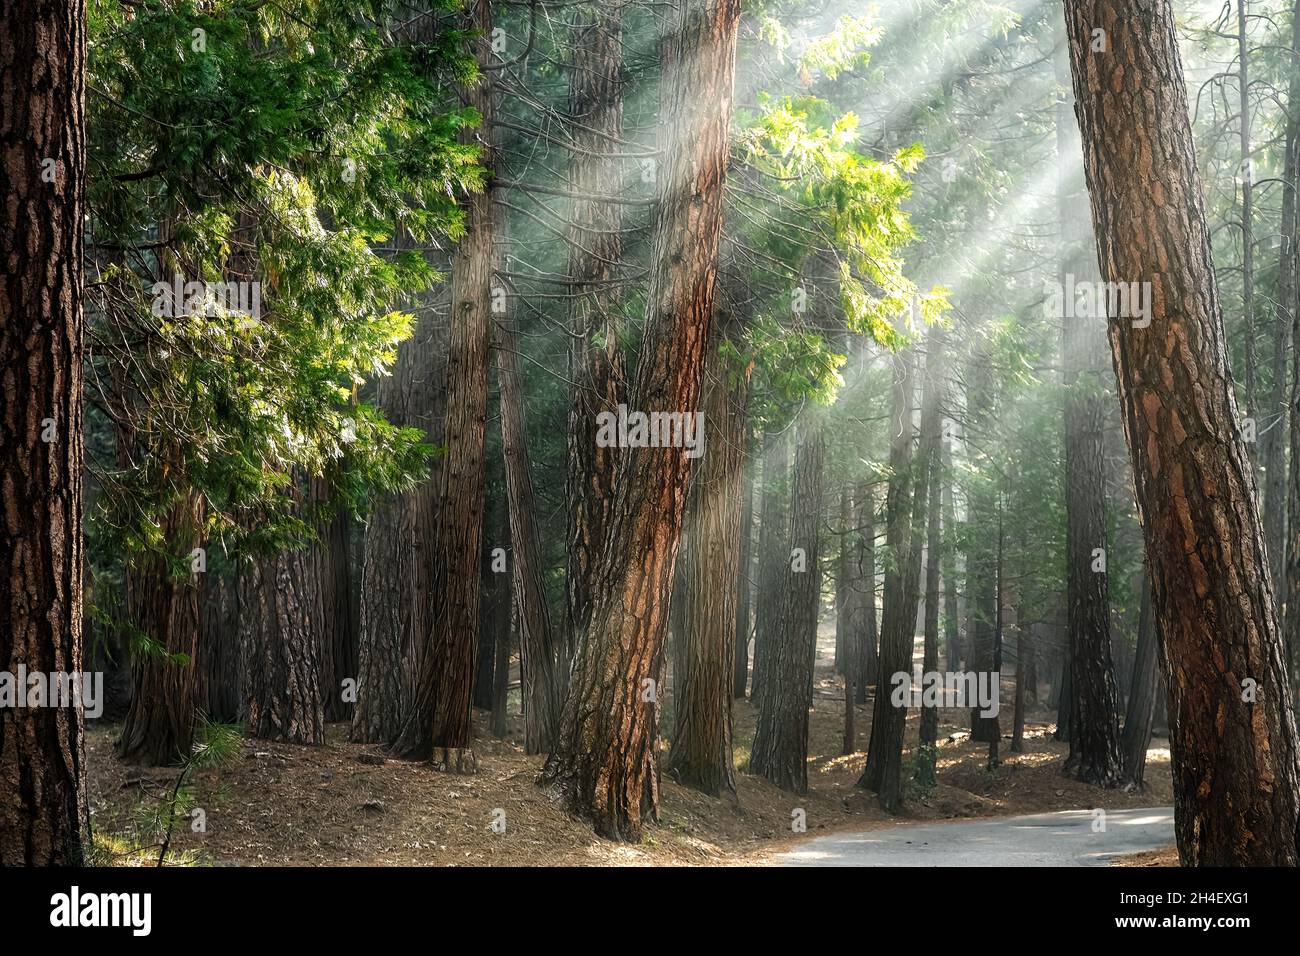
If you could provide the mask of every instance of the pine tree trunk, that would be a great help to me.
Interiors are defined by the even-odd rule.
[[[1139,790],[1143,788],[1146,757],[1151,738],[1160,667],[1160,651],[1152,606],[1150,582],[1145,574],[1143,580],[1136,652],[1133,667],[1132,686],[1123,727],[1122,748],[1126,786]]]
[[[516,359],[517,345],[512,317],[505,317],[498,325],[498,377],[500,392],[502,442],[507,490],[510,531],[514,561],[512,578],[515,600],[519,609],[522,685],[525,719],[525,752],[530,754],[546,752],[554,742],[562,700],[559,679],[559,643],[553,630],[541,563],[541,547],[535,519],[536,513],[523,386]]]
[[[6,190],[0,225],[6,248],[0,267],[0,455],[0,554],[6,581],[0,599],[0,667],[46,673],[83,670],[82,547],[82,271],[85,174],[84,91],[86,17],[84,5],[25,0],[0,0],[4,37],[0,44],[0,165]],[[0,866],[79,866],[90,842],[82,708],[0,707]],[[53,159],[54,182],[44,181],[45,161]]]
[[[969,643],[967,667],[979,674],[991,674],[993,670],[994,627],[997,610],[995,544],[995,493],[986,481],[976,481],[969,494],[968,520],[972,530],[973,550],[967,554],[967,628]],[[967,387],[968,426],[978,450],[992,440],[994,433],[993,417],[995,399],[991,377],[991,358],[985,351],[973,356]],[[971,741],[991,744],[1001,737],[998,716],[982,716],[979,706],[970,709]],[[980,466],[990,464],[981,460]]]
[[[692,463],[682,448],[620,450],[621,479],[617,484],[592,591],[592,606],[573,667],[559,743],[547,762],[542,783],[557,786],[571,809],[592,818],[597,832],[613,839],[639,840],[643,814],[657,815],[658,794],[656,682],[663,670],[662,645]],[[711,322],[725,180],[740,0],[685,0],[663,46],[661,154],[657,176],[659,193],[642,349],[632,393],[638,410],[695,413],[698,408]]]
[[[956,549],[950,544],[944,544],[941,539],[941,566],[944,607],[944,638],[947,672],[956,673],[961,666],[961,651],[959,630],[959,612],[957,591]],[[942,482],[942,537],[952,536],[956,527],[952,472],[951,440],[945,435],[942,441],[940,471],[936,477]]]
[[[820,422],[800,422],[795,464],[790,491],[789,541],[794,555],[785,554],[781,598],[780,627],[774,631],[765,666],[765,686],[749,766],[750,772],[764,777],[784,791],[806,794],[809,717],[811,704],[821,586],[819,528],[822,518],[822,494],[824,443]]]
[[[201,686],[199,696],[204,714],[212,721],[235,723],[241,719],[244,695],[238,621],[238,600],[237,589],[231,577],[210,568],[201,578],[199,601],[201,620],[198,648],[200,657],[199,668]]]
[[[357,669],[358,628],[357,609],[352,577],[352,520],[347,511],[341,509],[331,517],[320,531],[321,539],[316,549],[320,563],[320,577],[322,608],[321,692],[327,721],[351,720],[354,705],[344,699],[342,680],[355,677]]]
[[[734,674],[734,651],[741,554],[742,484],[745,480],[745,379],[730,368],[718,341],[709,360],[703,403],[706,450],[692,479],[690,517],[691,548],[682,558],[683,598],[683,630],[675,636],[679,666],[674,674],[675,728],[667,763],[677,781],[712,795],[735,792],[732,734],[731,686]],[[736,387],[728,387],[731,378],[737,378]]]
[[[857,784],[877,793],[882,808],[895,814],[902,804],[902,757],[907,707],[894,705],[892,676],[901,673],[911,676],[920,585],[921,555],[928,499],[928,484],[939,435],[939,379],[936,366],[937,348],[933,348],[926,370],[919,445],[913,455],[912,397],[913,393],[913,357],[908,351],[896,357],[890,425],[890,483],[887,510],[887,540],[894,559],[885,576],[885,592],[876,693],[866,767]]]
[[[494,257],[492,200],[490,187],[464,198],[465,234],[455,248],[452,263],[450,336],[447,363],[447,391],[444,442],[448,450],[440,472],[441,493],[431,591],[433,610],[429,631],[416,635],[419,665],[414,699],[392,748],[402,756],[433,759],[444,769],[459,771],[473,769],[471,703],[479,603],[479,563],[484,503],[486,424],[491,337],[491,291]],[[494,95],[488,73],[464,91],[467,104],[483,117],[480,129],[462,131],[462,141],[482,146],[486,168],[495,168],[491,140]],[[481,70],[492,64],[490,0],[475,0],[466,12],[464,27],[476,31],[474,45]]]
[[[132,659],[132,696],[117,745],[117,754],[125,761],[157,766],[177,763],[189,754],[193,740],[200,689],[198,671],[200,622],[199,589],[196,578],[177,579],[170,562],[155,555],[143,555],[127,570],[127,618],[133,628],[147,636],[152,642],[150,651],[137,650]],[[186,561],[196,543],[202,509],[193,495],[175,506],[162,523],[162,536],[175,550],[175,559]]]
[[[937,673],[939,668],[940,555],[941,551],[940,530],[941,491],[939,478],[940,464],[937,452],[941,445],[942,423],[938,414],[934,414],[922,425],[930,431],[921,439],[932,449],[928,460],[929,476],[926,488],[927,500],[925,531],[925,581],[923,627],[923,674]],[[923,707],[920,716],[920,730],[916,777],[921,784],[928,786],[936,782],[935,770],[939,714],[937,707]],[[927,373],[931,388],[937,388],[944,371],[942,364],[942,340],[937,328],[929,335],[929,353],[927,357]],[[942,399],[936,397],[935,401],[942,405]]]
[[[1106,394],[1102,384],[1105,363],[1104,320],[1093,315],[1070,315],[1067,309],[1063,321],[1065,495],[1068,650],[1070,665],[1070,750],[1062,770],[1084,782],[1106,787],[1117,785],[1123,772],[1118,739],[1118,709],[1110,636],[1109,580],[1105,564],[1107,546],[1105,444]],[[1074,160],[1083,150],[1068,99],[1062,97],[1057,108],[1057,150],[1061,174],[1057,192],[1061,227],[1061,274],[1058,278],[1069,295],[1073,295],[1073,282],[1094,282],[1098,272],[1083,205],[1086,199],[1082,174]],[[1058,76],[1064,86],[1069,72],[1063,45],[1058,60]]]
[[[857,497],[861,500],[860,524],[862,528],[862,549],[860,561],[860,575],[863,591],[863,641],[858,676],[857,703],[862,704],[868,703],[868,685],[876,678],[879,662],[879,633],[876,592],[875,530],[876,496],[871,484],[864,483],[859,486]]]
[[[603,546],[612,502],[617,460],[615,449],[601,448],[594,441],[597,414],[617,408],[627,398],[627,372],[619,343],[618,286],[623,206],[586,198],[574,201],[569,214],[570,275],[578,281],[571,286],[569,376],[572,385],[567,436],[566,498],[568,503],[565,658],[572,659],[591,606],[592,575]],[[624,188],[625,164],[613,155],[628,148],[622,144],[623,93],[621,4],[601,3],[579,8],[573,34],[573,62],[569,74],[569,108],[573,146],[569,159],[570,190],[581,197],[619,195]]]
[[[742,437],[742,466],[743,498],[741,509],[739,572],[737,582],[737,603],[733,669],[733,698],[741,699],[746,696],[749,673],[749,656],[748,649],[751,630],[751,610],[754,497],[755,475],[748,454],[748,429]]]
[[[240,576],[240,611],[248,734],[256,738],[302,744],[324,744],[324,703],[321,697],[321,671],[323,612],[319,563],[313,548],[285,551],[248,561]]]
[[[1276,592],[1285,599],[1285,637],[1288,654],[1293,699],[1300,704],[1300,469],[1297,465],[1300,453],[1300,298],[1300,201],[1297,197],[1296,179],[1300,174],[1300,69],[1291,73],[1287,102],[1288,118],[1286,126],[1283,195],[1282,249],[1279,268],[1279,321],[1284,315],[1289,317],[1291,329],[1291,379],[1288,435],[1291,454],[1291,468],[1287,482],[1287,506],[1284,587]],[[1292,57],[1300,50],[1300,1],[1293,9]],[[1279,524],[1270,516],[1276,512],[1266,512],[1270,528]]]
[[[759,705],[766,686],[766,664],[768,651],[777,639],[781,623],[781,585],[789,558],[788,523],[789,493],[789,460],[792,429],[788,427],[784,432],[765,432],[762,445],[762,495],[759,534],[758,578],[755,606],[755,630],[753,664],[751,682],[751,699]]]
[[[413,700],[418,647],[431,627],[433,575],[432,567],[441,466],[441,460],[432,467],[432,474],[412,490],[384,498],[372,508],[362,537],[359,599],[356,693],[350,736],[353,742],[390,744],[396,738]],[[401,344],[393,374],[378,383],[377,403],[394,425],[421,429],[430,444],[442,444],[444,426],[446,329],[439,321],[435,308],[426,308],[412,338]]]
[[[1171,719],[1177,842],[1182,865],[1296,865],[1300,783],[1295,726],[1250,463],[1238,427],[1240,419],[1227,366],[1224,332],[1179,57],[1174,15],[1168,0],[1071,0],[1067,16],[1076,99],[1101,267],[1107,281],[1152,282],[1151,325],[1143,329],[1119,318],[1110,324],[1110,339],[1150,565],[1157,626],[1164,640]],[[1107,52],[1091,52],[1094,28],[1105,31]]]

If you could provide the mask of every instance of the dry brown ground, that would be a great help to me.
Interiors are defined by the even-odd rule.
[[[1058,771],[1068,747],[1050,740],[1050,714],[1037,710],[1027,727],[1026,753],[1011,755],[1009,736],[1002,741],[1002,766],[986,771],[987,748],[965,739],[966,711],[942,711],[937,786],[930,794],[913,793],[900,817],[884,814],[871,795],[853,786],[866,760],[862,750],[842,757],[843,694],[823,659],[816,684],[810,734],[809,794],[792,796],[744,772],[757,715],[749,701],[736,702],[735,731],[738,793],[735,800],[708,797],[664,777],[661,816],[638,845],[621,845],[596,837],[586,824],[569,816],[534,784],[542,758],[523,755],[521,723],[516,719],[502,742],[483,736],[477,741],[478,773],[461,776],[440,772],[425,764],[384,758],[376,747],[347,743],[345,725],[331,725],[325,746],[309,747],[245,740],[237,759],[195,777],[196,804],[206,812],[206,833],[177,832],[173,844],[197,863],[219,865],[724,865],[759,863],[802,837],[791,832],[792,810],[805,810],[808,835],[842,829],[865,830],[916,822],[1076,809],[1164,806],[1171,803],[1168,747],[1157,739],[1149,756],[1145,792],[1106,791],[1068,779]],[[146,794],[173,782],[176,772],[124,766],[112,754],[115,727],[91,730],[88,745],[93,820],[102,846],[117,853],[147,841],[132,821],[157,803]],[[869,732],[870,706],[857,707],[858,746],[865,748]],[[915,747],[919,721],[914,711],[908,716],[908,759]],[[505,833],[491,831],[495,809],[505,810]],[[1004,703],[1003,728],[1010,731],[1010,707]],[[486,714],[475,714],[479,728],[487,728]]]

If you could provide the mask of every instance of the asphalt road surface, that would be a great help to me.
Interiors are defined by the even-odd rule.
[[[1172,807],[1106,811],[1103,831],[1098,820],[1094,830],[1094,811],[1068,811],[1006,818],[900,827],[866,832],[845,832],[814,838],[775,859],[779,865],[813,866],[1107,866],[1112,856],[1157,849],[1174,842]]]

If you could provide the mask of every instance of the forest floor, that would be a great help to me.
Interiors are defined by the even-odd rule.
[[[1026,718],[1025,753],[1011,754],[1009,733],[1002,741],[1000,767],[987,771],[987,745],[969,742],[966,710],[941,710],[937,786],[924,793],[912,787],[902,814],[892,817],[880,809],[873,795],[854,786],[867,757],[863,750],[842,757],[843,693],[825,646],[819,655],[810,725],[808,794],[793,796],[744,771],[758,713],[748,699],[735,702],[736,799],[709,797],[663,776],[660,818],[635,846],[597,838],[587,824],[571,817],[534,783],[543,758],[522,753],[522,720],[513,717],[505,740],[487,737],[488,714],[476,712],[478,772],[471,775],[450,775],[423,763],[386,758],[378,747],[348,743],[346,724],[329,725],[326,745],[313,747],[244,740],[235,759],[193,777],[194,805],[203,810],[207,832],[194,832],[186,819],[175,831],[170,858],[199,865],[763,865],[804,838],[842,830],[869,830],[909,824],[1078,809],[1125,809],[1172,804],[1168,743],[1153,739],[1142,793],[1104,790],[1064,777],[1059,770],[1069,746],[1051,740],[1053,715],[1036,708]],[[149,822],[178,771],[123,765],[113,754],[116,727],[92,727],[87,746],[96,839],[110,861],[126,866],[142,860],[132,849],[158,842]],[[858,746],[865,748],[870,733],[869,703],[855,708]],[[910,710],[905,755],[909,768],[919,733],[918,713]],[[1171,865],[1167,851],[1126,859],[1125,865]],[[803,809],[807,834],[792,833],[792,814]],[[1010,706],[1003,708],[1003,729],[1010,731]],[[504,810],[504,833],[492,828]]]

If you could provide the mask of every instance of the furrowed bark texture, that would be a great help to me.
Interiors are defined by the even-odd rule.
[[[84,83],[86,32],[84,3],[0,0],[0,195],[0,235],[5,236],[0,275],[0,563],[0,666],[13,673],[21,663],[34,673],[82,670],[82,258],[85,172]],[[0,708],[0,865],[79,865],[90,838],[86,790],[83,719],[81,708]],[[53,160],[54,182],[43,181],[44,161]]]
[[[1295,726],[1250,462],[1238,429],[1239,414],[1227,365],[1225,338],[1178,50],[1174,13],[1168,0],[1069,0],[1066,8],[1075,95],[1102,273],[1108,281],[1152,283],[1151,326],[1111,320],[1110,340],[1149,560],[1157,625],[1163,639],[1171,721],[1177,841],[1182,865],[1296,865],[1300,791]],[[1106,51],[1091,50],[1095,29],[1104,30]],[[1253,681],[1254,695],[1242,692],[1246,680]]]
[[[639,840],[643,812],[657,814],[658,793],[656,689],[662,672],[662,645],[692,463],[681,448],[622,449],[613,508],[597,570],[589,617],[578,646],[558,744],[543,770],[542,783],[556,786],[572,809],[591,818],[598,833],[616,839]],[[739,0],[686,0],[663,46],[662,152],[658,168],[659,204],[655,218],[652,266],[641,355],[632,392],[638,409],[693,414],[698,408],[712,316],[740,5]]]

